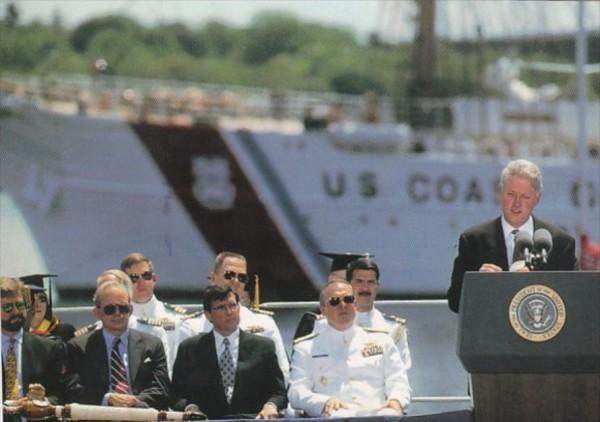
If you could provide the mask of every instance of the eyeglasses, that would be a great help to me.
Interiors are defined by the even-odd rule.
[[[235,303],[231,303],[223,304],[212,307],[210,311],[216,311],[221,312],[226,310],[226,309],[230,311],[234,311],[239,307],[239,303],[237,302]]]
[[[224,274],[224,278],[229,281],[230,281],[236,278],[241,283],[246,283],[248,280],[248,275],[243,273],[237,273],[233,271],[226,271]]]
[[[106,315],[111,315],[115,314],[118,310],[120,314],[128,315],[131,311],[131,306],[128,304],[124,305],[120,304],[108,304],[110,305],[106,305],[103,307],[99,307],[97,308],[102,309],[102,312]]]
[[[352,295],[347,295],[349,296],[339,297],[331,297],[328,299],[328,303],[332,306],[334,307],[338,306],[341,302],[342,301],[346,304],[350,304],[354,303],[355,299],[356,298]]]
[[[12,312],[15,308],[19,311],[26,309],[26,305],[24,301],[18,301],[20,302],[8,303],[2,304],[1,307],[3,312],[8,313]]]
[[[152,279],[154,274],[152,271],[146,271],[139,275],[134,273],[128,275],[133,283],[137,282],[140,278],[140,277],[145,280],[148,281]]]

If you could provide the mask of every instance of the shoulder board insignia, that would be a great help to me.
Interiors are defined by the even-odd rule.
[[[195,311],[197,312],[190,313],[186,315],[185,315],[180,318],[182,321],[195,318],[201,316],[203,313],[203,311]]]
[[[294,340],[293,344],[297,344],[304,341],[317,337],[320,334],[317,332],[313,332],[313,333],[300,337]]]
[[[175,322],[167,318],[159,319],[153,318],[149,318],[141,317],[143,318],[138,318],[138,322],[145,325],[160,327],[168,331],[174,330],[175,328]]]
[[[389,315],[384,313],[381,313],[381,314],[385,319],[398,323],[402,325],[406,325],[406,319],[401,318],[393,315]]]
[[[86,326],[80,328],[74,332],[74,336],[77,337],[84,335],[96,329],[96,325],[93,323]]]
[[[253,326],[248,326],[243,328],[243,331],[253,334],[260,333],[265,331],[264,327],[257,325],[251,325]]]
[[[164,307],[169,310],[182,315],[186,315],[189,313],[188,309],[187,309],[184,307],[176,305],[172,305],[168,303],[164,302],[163,303]]]
[[[252,312],[265,315],[272,316],[274,315],[274,312],[269,311],[258,308],[257,308],[251,307],[253,308],[249,308]]]
[[[395,342],[393,343],[398,343],[407,330],[406,327],[406,319],[400,318],[399,317],[382,313],[382,316],[386,319],[395,322],[397,325],[390,334]]]
[[[388,331],[386,330],[377,329],[373,328],[365,327],[360,327],[365,331],[369,333],[379,333],[388,334]]]

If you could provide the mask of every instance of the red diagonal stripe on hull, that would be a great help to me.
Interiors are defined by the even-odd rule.
[[[248,271],[260,275],[260,293],[261,301],[278,300],[314,300],[317,293],[308,276],[299,264],[286,241],[275,225],[252,185],[227,147],[219,132],[212,127],[205,125],[190,127],[173,127],[152,125],[147,123],[131,123],[132,127],[144,144],[177,196],[183,204],[197,228],[216,254],[224,250],[234,251],[245,255],[248,261]],[[210,210],[199,203],[193,193],[195,178],[192,168],[192,160],[196,157],[222,157],[228,161],[230,168],[230,182],[236,187],[236,196],[232,208],[227,210]]]

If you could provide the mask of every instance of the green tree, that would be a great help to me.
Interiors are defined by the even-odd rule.
[[[279,54],[286,53],[292,54],[298,51],[302,43],[304,34],[301,24],[295,16],[279,12],[267,12],[258,15],[254,18],[250,26],[246,32],[246,42],[243,54],[243,59],[245,63],[252,64],[259,64],[264,63],[273,57]]]
[[[347,94],[353,94],[357,95],[366,93],[367,92],[374,92],[380,94],[384,94],[384,88],[382,83],[376,80],[369,75],[368,74],[360,73],[354,70],[346,70],[333,77],[330,82],[332,88],[335,92]]]
[[[73,48],[80,53],[86,51],[89,43],[98,33],[107,30],[113,30],[117,33],[126,33],[138,35],[142,32],[142,29],[136,21],[127,17],[114,15],[110,15],[104,17],[94,18],[83,23],[74,29],[70,37],[70,41]]]
[[[209,21],[200,32],[198,36],[204,40],[206,47],[208,53],[214,55],[223,57],[228,55],[234,48],[237,43],[241,40],[240,31],[230,27],[222,22],[216,21]]]

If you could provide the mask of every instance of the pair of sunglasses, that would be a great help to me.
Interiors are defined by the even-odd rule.
[[[97,308],[102,309],[102,312],[106,315],[111,315],[115,314],[118,310],[120,314],[128,315],[131,311],[131,306],[128,304],[124,305],[120,304],[108,304],[110,305],[105,305],[103,308],[99,307]]]
[[[350,304],[354,303],[355,299],[356,298],[352,295],[347,295],[349,296],[339,297],[329,297],[328,302],[331,306],[335,307],[339,305],[342,301],[346,304]]]
[[[3,312],[8,313],[12,312],[15,308],[19,311],[25,310],[26,309],[26,305],[24,301],[18,301],[20,302],[8,303],[2,304],[1,307]]]
[[[236,278],[239,282],[245,284],[248,280],[248,275],[243,273],[237,273],[233,271],[226,271],[224,274],[224,278],[229,281],[230,281]]]
[[[151,280],[154,274],[152,271],[146,271],[139,275],[134,273],[128,275],[133,283],[137,282],[140,278],[147,281]]]

